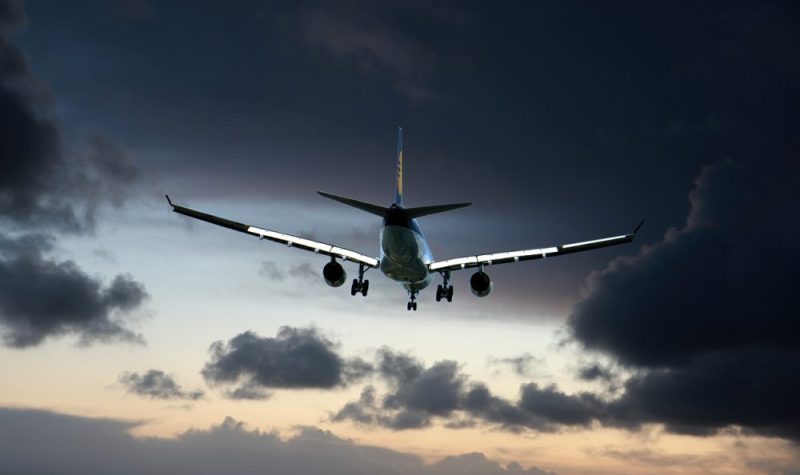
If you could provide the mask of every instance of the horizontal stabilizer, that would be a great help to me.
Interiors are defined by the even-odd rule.
[[[409,208],[405,210],[409,218],[415,218],[457,209],[466,207],[472,205],[470,201],[465,203],[449,204]]]
[[[319,191],[317,192],[322,196],[333,200],[382,217],[385,217],[388,211],[388,208],[373,204],[353,199]]]

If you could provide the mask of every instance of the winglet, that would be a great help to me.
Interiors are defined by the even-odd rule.
[[[645,219],[643,218],[638,225],[637,225],[632,234],[635,235],[637,234],[640,228],[641,228],[645,221]]]
[[[175,206],[172,202],[170,198],[166,193],[165,196],[169,204],[174,207]]]

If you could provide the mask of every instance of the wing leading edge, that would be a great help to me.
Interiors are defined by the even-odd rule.
[[[167,200],[172,207],[174,212],[193,218],[230,229],[289,246],[336,258],[340,258],[375,268],[379,265],[379,261],[372,257],[361,254],[351,250],[332,245],[257,227],[233,221],[174,204],[167,195]]]
[[[644,222],[644,218],[632,233],[587,241],[542,248],[477,255],[432,262],[428,266],[430,272],[439,272],[452,271],[483,266],[515,262],[537,259],[568,254],[632,242],[635,236]]]

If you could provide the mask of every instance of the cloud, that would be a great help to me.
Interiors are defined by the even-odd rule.
[[[25,18],[21,1],[0,1],[0,226],[0,310],[0,327],[4,344],[16,347],[27,347],[39,344],[47,337],[69,334],[77,335],[83,344],[112,340],[143,341],[126,326],[121,319],[140,306],[148,296],[143,286],[127,274],[119,274],[107,285],[85,273],[75,261],[57,259],[44,255],[54,249],[55,238],[50,231],[85,233],[94,229],[97,210],[104,205],[121,206],[139,179],[139,173],[128,154],[118,145],[106,138],[96,137],[90,141],[87,153],[68,155],[62,148],[59,129],[52,110],[54,99],[48,89],[32,74],[26,56],[8,39],[7,34],[24,26]]]
[[[729,160],[703,168],[689,197],[691,208],[684,227],[667,231],[663,240],[632,258],[619,258],[588,280],[588,294],[577,305],[567,324],[574,339],[586,348],[608,354],[636,373],[624,383],[624,394],[609,404],[610,423],[633,427],[646,423],[660,423],[673,432],[707,435],[731,426],[741,426],[745,431],[800,440],[800,378],[800,341],[795,337],[800,331],[800,303],[795,292],[796,273],[800,265],[800,222],[793,218],[800,203],[796,194],[797,173],[769,169],[748,170]]]
[[[138,181],[139,173],[128,154],[117,144],[106,137],[98,136],[89,141],[88,150],[82,153],[67,153],[61,145],[61,135],[53,110],[54,98],[48,88],[32,74],[26,56],[4,35],[0,35],[0,220],[13,225],[74,232],[90,231],[95,224],[97,208],[106,204],[121,205],[129,189]],[[0,2],[0,32],[23,26],[24,18],[19,2]]]
[[[197,400],[202,398],[204,393],[198,390],[194,391],[186,391],[181,388],[174,378],[159,370],[151,369],[143,374],[132,372],[125,372],[120,375],[119,380],[127,389],[128,392],[134,394],[155,399],[180,399]]]
[[[609,394],[616,394],[621,388],[622,377],[615,368],[609,365],[603,365],[597,362],[593,362],[584,365],[577,368],[577,376],[580,380],[600,383]]]
[[[592,393],[566,394],[553,385],[542,388],[533,383],[521,385],[519,399],[513,402],[493,395],[484,383],[470,381],[453,361],[439,361],[428,367],[414,357],[384,348],[378,352],[377,372],[387,384],[388,392],[379,398],[373,385],[366,387],[357,401],[349,402],[331,416],[331,421],[340,422],[349,420],[359,424],[380,426],[396,430],[427,428],[437,419],[449,427],[472,427],[478,422],[511,431],[527,429],[549,432],[568,426],[590,426],[594,421],[604,419],[606,407],[603,401]]]
[[[491,394],[490,390],[482,383],[475,383],[464,396],[464,408],[471,417],[481,420],[485,423],[494,424],[502,429],[516,432],[525,429],[541,432],[553,432],[565,427],[590,427],[594,421],[599,421],[605,419],[605,404],[596,395],[586,392],[570,395],[562,392],[554,385],[549,385],[543,388],[534,383],[523,384],[520,388],[520,398],[514,403]]]
[[[535,467],[525,470],[513,462],[506,469],[478,454],[470,454],[448,458],[427,466],[416,456],[376,447],[361,445],[312,427],[301,428],[298,435],[284,440],[275,432],[250,431],[240,422],[227,417],[222,424],[206,430],[190,430],[173,439],[151,438],[134,438],[127,432],[138,423],[108,419],[92,419],[34,410],[0,409],[0,452],[4,473],[57,473],[65,475],[80,475],[105,473],[119,475],[143,474],[200,475],[226,473],[277,473],[285,475],[334,474],[371,475],[501,475],[510,474],[555,475]]]
[[[0,328],[5,345],[21,348],[39,345],[45,338],[69,334],[76,335],[82,344],[115,340],[141,342],[142,338],[127,327],[122,319],[141,306],[148,297],[143,286],[125,274],[117,275],[108,286],[83,272],[74,261],[60,261],[47,257],[44,253],[52,248],[52,238],[45,235],[26,235],[15,239],[0,233]]]
[[[434,473],[449,474],[479,474],[484,475],[495,474],[499,475],[504,474],[537,475],[557,475],[556,472],[544,470],[537,467],[531,467],[527,469],[522,468],[519,464],[513,462],[505,468],[501,467],[498,463],[487,459],[482,453],[471,453],[458,456],[451,456],[433,464],[430,468]]]
[[[431,425],[431,418],[436,416],[447,417],[458,407],[465,377],[459,373],[457,363],[450,361],[439,362],[425,369],[421,362],[409,355],[394,352],[386,348],[379,350],[377,369],[382,378],[389,383],[390,390],[382,399],[379,406],[376,401],[374,388],[369,386],[363,390],[359,400],[347,404],[331,417],[333,421],[351,420],[363,424],[376,424],[396,430],[420,428]]]
[[[275,337],[261,337],[252,332],[245,332],[236,336],[225,343],[218,341],[210,346],[211,359],[202,370],[202,375],[210,385],[239,385],[228,393],[230,397],[251,399],[258,395],[265,397],[269,394],[262,390],[269,388],[290,388],[294,389],[309,388],[329,389],[344,386],[367,375],[373,369],[370,365],[359,359],[346,360],[337,353],[337,345],[313,328],[296,328],[283,326]]]
[[[588,381],[594,381],[598,380],[607,381],[611,381],[615,379],[615,375],[611,369],[603,366],[598,363],[592,363],[578,369],[578,377],[583,380]]]

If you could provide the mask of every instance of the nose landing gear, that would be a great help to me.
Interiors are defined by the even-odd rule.
[[[407,305],[407,310],[411,311],[412,310],[416,311],[417,309],[417,303],[415,300],[418,292],[414,290],[410,291],[409,290],[410,300]]]
[[[438,302],[445,298],[448,302],[452,302],[453,292],[453,286],[449,284],[450,274],[449,270],[442,273],[443,279],[443,284],[437,286],[436,297],[436,301]]]
[[[364,264],[359,264],[359,275],[358,279],[354,279],[351,288],[351,295],[355,297],[356,293],[362,293],[362,296],[366,297],[368,292],[369,286],[369,280],[365,280],[363,279],[365,272],[370,269],[368,267],[366,270]]]

